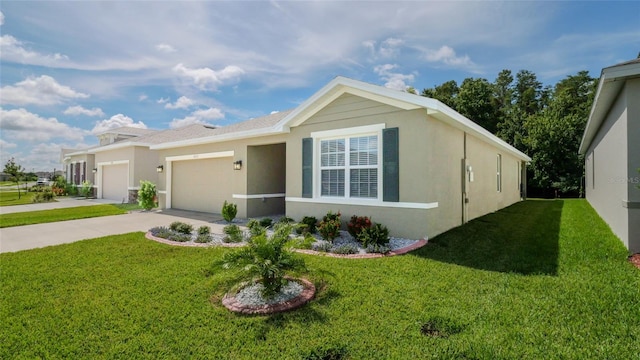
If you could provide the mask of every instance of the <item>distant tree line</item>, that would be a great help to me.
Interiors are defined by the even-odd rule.
[[[432,88],[423,89],[420,95],[439,100],[531,157],[532,161],[528,168],[528,196],[583,196],[584,157],[578,153],[583,132],[587,121],[597,85],[597,79],[592,78],[587,71],[581,71],[557,82],[554,86],[543,86],[534,73],[527,70],[521,70],[513,77],[511,70],[502,70],[492,83],[483,78],[467,78],[459,86],[453,79]],[[410,87],[410,93],[416,91]]]

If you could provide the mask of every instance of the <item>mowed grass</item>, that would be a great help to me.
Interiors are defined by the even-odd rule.
[[[316,299],[299,310],[270,316],[242,316],[230,312],[220,304],[221,295],[233,285],[233,275],[210,266],[229,249],[172,247],[145,239],[142,233],[107,237],[47,248],[0,255],[1,276],[0,287],[0,358],[120,358],[301,359],[320,349],[334,349],[351,359],[637,359],[640,333],[640,272],[627,261],[627,251],[584,200],[525,201],[434,238],[431,244],[411,254],[389,258],[352,260],[304,256],[310,271],[304,275],[314,281],[319,290]],[[443,338],[422,335],[421,326],[433,318],[455,330]]]
[[[34,211],[17,213],[12,213],[0,215],[0,228],[55,222],[96,217],[125,214],[128,210],[113,205],[106,204],[100,205],[84,206],[47,210]]]
[[[20,199],[19,196],[18,191],[14,190],[0,190],[0,206],[5,206],[18,205],[29,204],[33,203],[33,198],[36,193],[32,192],[20,191]]]

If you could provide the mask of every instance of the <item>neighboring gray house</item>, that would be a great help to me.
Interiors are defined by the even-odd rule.
[[[640,188],[640,175],[637,171],[640,167],[640,58],[609,67],[603,69],[588,122],[585,130],[579,152],[585,155],[585,178],[586,198],[598,213],[609,225],[613,231],[632,253],[640,252]]]

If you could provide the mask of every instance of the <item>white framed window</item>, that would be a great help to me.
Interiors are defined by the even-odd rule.
[[[322,197],[370,199],[381,199],[382,183],[381,150],[381,128],[362,127],[344,130],[345,136],[339,136],[333,131],[326,133],[333,136],[324,138],[320,136],[316,136],[316,151],[319,167],[315,181],[319,186],[313,188],[318,189],[316,196]],[[358,134],[358,130],[368,130]],[[323,135],[321,132],[314,135]]]

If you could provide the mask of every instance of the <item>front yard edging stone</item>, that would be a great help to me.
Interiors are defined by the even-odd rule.
[[[310,281],[302,278],[292,279],[294,278],[285,277],[287,280],[299,282],[303,285],[303,290],[298,296],[290,300],[281,303],[269,304],[256,306],[242,304],[237,300],[235,295],[226,294],[222,300],[222,304],[231,311],[249,315],[264,315],[292,310],[302,306],[311,300],[315,296],[316,288]]]
[[[358,259],[362,259],[379,258],[406,254],[406,253],[425,246],[429,241],[425,239],[422,239],[409,246],[399,249],[391,251],[385,254],[376,253],[356,254],[339,254],[303,249],[294,249],[293,251],[304,254],[311,255],[317,255],[337,258]],[[246,243],[225,243],[219,244],[184,242],[173,241],[153,236],[150,231],[145,234],[146,238],[165,244],[174,246],[191,247],[210,247],[214,246],[229,247],[239,247],[246,246]]]

